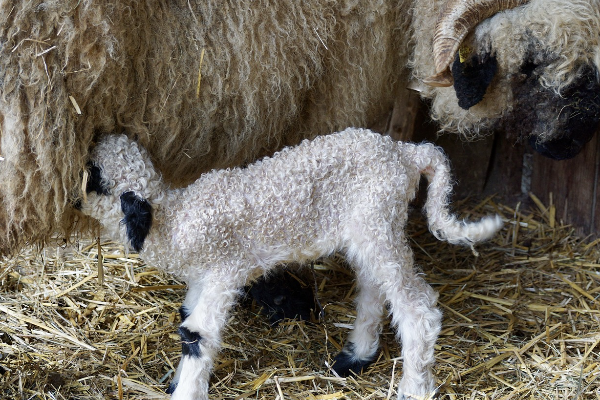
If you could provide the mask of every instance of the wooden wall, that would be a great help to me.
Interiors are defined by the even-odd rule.
[[[416,93],[407,91],[399,96],[394,109],[389,118],[374,128],[387,133],[398,140],[431,141],[443,147],[451,160],[455,177],[457,181],[454,197],[458,199],[469,196],[477,198],[496,193],[499,201],[513,207],[520,201],[524,206],[533,206],[529,192],[533,193],[547,206],[553,204],[556,211],[556,219],[566,224],[572,224],[580,236],[600,237],[600,211],[596,211],[600,194],[597,189],[600,166],[600,140],[597,134],[578,156],[570,160],[558,161],[548,159],[533,152],[527,144],[518,143],[504,132],[497,132],[475,142],[466,142],[453,134],[438,135],[437,126],[429,120],[427,108]]]

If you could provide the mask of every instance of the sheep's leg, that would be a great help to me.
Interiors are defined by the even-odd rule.
[[[441,328],[441,312],[435,307],[437,300],[437,293],[427,284],[423,278],[412,271],[412,263],[410,263],[411,271],[405,271],[404,277],[395,281],[388,281],[382,285],[386,294],[386,299],[389,303],[392,316],[392,323],[396,329],[402,344],[403,374],[398,387],[398,400],[414,400],[429,399],[433,397],[436,391],[432,368],[435,361],[434,352],[434,346]]]
[[[232,277],[203,278],[204,285],[199,289],[194,289],[194,293],[187,296],[184,311],[188,309],[189,313],[180,327],[179,331],[182,342],[182,356],[176,377],[178,381],[173,385],[172,400],[208,400],[209,378],[210,372],[213,366],[213,360],[220,347],[221,332],[227,319],[227,314],[234,303],[242,285],[233,284]],[[193,304],[187,304],[187,302],[193,303],[194,298],[198,300]]]
[[[362,234],[353,236],[347,253],[356,266],[358,276],[365,275],[364,280],[376,286],[383,295],[390,308],[392,323],[402,344],[403,374],[398,387],[398,400],[421,400],[428,399],[435,394],[435,381],[432,370],[435,361],[434,346],[441,328],[441,312],[436,308],[437,294],[413,267],[413,253],[403,236],[389,239],[385,233],[393,232],[392,227],[382,227],[383,232],[369,230],[366,223],[361,230]]]
[[[383,314],[383,302],[381,294],[378,288],[369,283],[359,275],[357,279],[358,293],[356,298],[357,310],[357,315],[354,325],[353,330],[349,333],[347,341],[343,349],[335,358],[334,363],[332,368],[341,376],[347,376],[352,372],[358,374],[375,360],[379,344],[379,338],[381,331],[381,322]]]
[[[201,292],[201,286],[197,284],[195,285],[190,285],[186,294],[186,297],[179,311],[182,324],[190,314],[190,312],[198,302],[199,297]],[[166,392],[168,394],[172,394],[175,390],[179,381],[179,377],[181,372],[182,363],[179,363],[177,370]],[[184,345],[182,342],[182,353]]]

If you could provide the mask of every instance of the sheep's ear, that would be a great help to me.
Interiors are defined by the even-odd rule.
[[[108,188],[102,181],[102,176],[100,167],[90,162],[87,164],[89,173],[88,176],[88,180],[86,184],[86,193],[96,192],[100,195],[109,195],[110,193]]]
[[[458,101],[458,105],[463,109],[467,110],[477,104],[483,99],[487,89],[497,71],[497,61],[495,57],[489,54],[482,56],[474,56],[467,60],[461,60],[461,55],[457,53],[452,69],[452,73],[454,80],[454,87]]]
[[[124,217],[122,221],[126,226],[127,237],[131,244],[134,250],[138,252],[142,250],[145,239],[149,233],[152,223],[152,207],[148,201],[137,196],[133,192],[129,191],[130,192],[125,192],[120,196],[122,213],[124,213]]]

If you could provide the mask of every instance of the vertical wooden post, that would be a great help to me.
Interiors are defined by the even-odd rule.
[[[413,140],[417,117],[420,107],[422,107],[422,103],[418,94],[418,93],[408,89],[404,89],[398,95],[387,127],[385,133],[387,134],[396,140],[405,141],[409,141]]]

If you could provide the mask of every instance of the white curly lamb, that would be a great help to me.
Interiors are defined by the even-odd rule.
[[[404,233],[409,203],[414,197],[422,173],[430,182],[425,209],[431,230],[437,238],[452,243],[470,245],[490,238],[502,226],[499,216],[487,217],[476,223],[459,222],[448,210],[448,198],[451,188],[448,162],[442,152],[431,144],[400,143],[365,129],[348,129],[342,132],[307,141],[243,168],[216,170],[205,174],[187,188],[169,189],[154,168],[145,149],[123,135],[111,135],[103,138],[93,151],[86,199],[80,208],[83,212],[99,220],[110,236],[132,245],[145,261],[185,280],[189,288],[182,310],[183,321],[179,330],[182,341],[182,359],[170,390],[173,399],[207,399],[209,374],[220,346],[221,334],[227,315],[242,287],[251,281],[288,262],[302,263],[342,251],[356,273],[358,288],[356,321],[344,349],[337,357],[333,368],[341,374],[357,371],[371,363],[377,353],[381,320],[387,302],[402,345],[403,373],[398,390],[398,399],[425,399],[437,392],[431,368],[434,362],[434,345],[441,327],[441,313],[436,307],[437,295],[413,266],[413,256]]]

